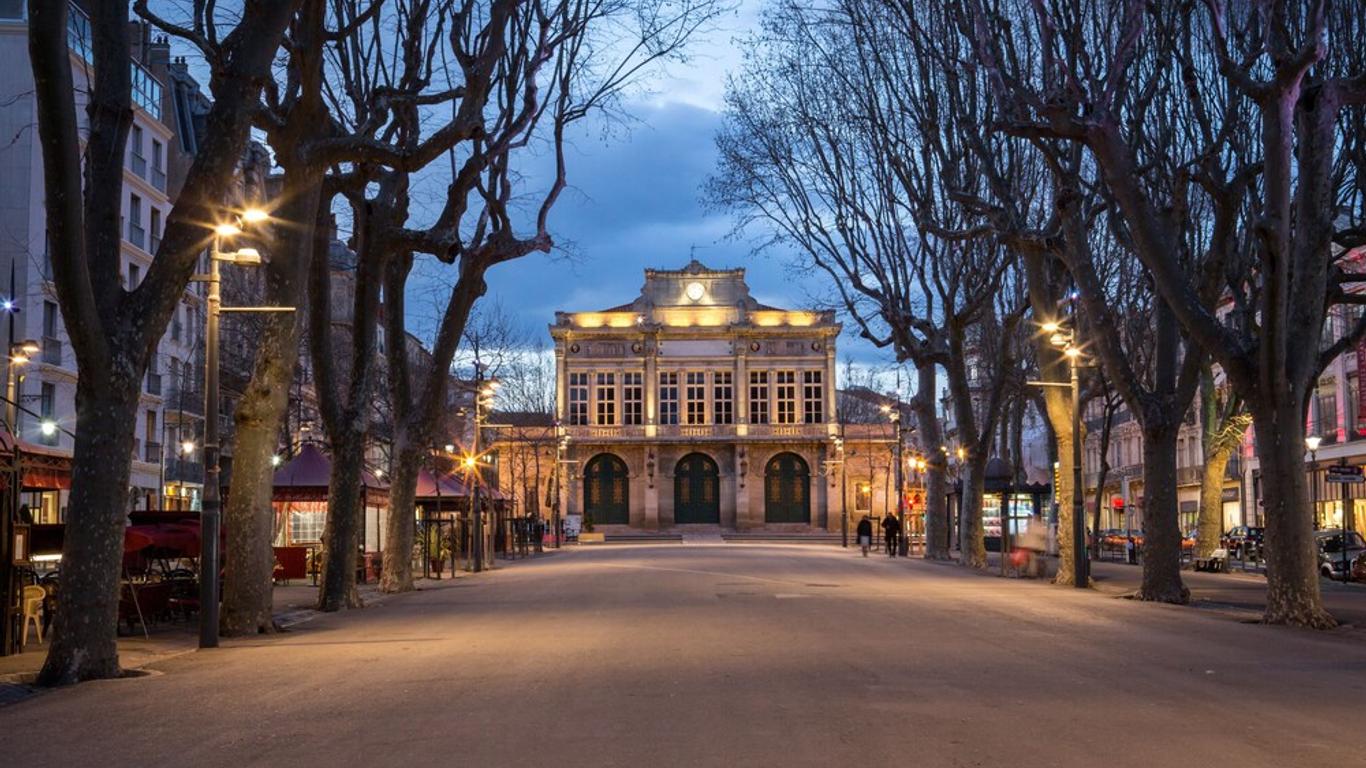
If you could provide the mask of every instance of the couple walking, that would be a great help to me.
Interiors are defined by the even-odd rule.
[[[884,533],[884,540],[886,551],[889,556],[895,556],[897,552],[900,533],[900,523],[889,511],[881,523]],[[863,556],[867,557],[871,546],[873,529],[870,517],[866,513],[857,525],[857,537]]]

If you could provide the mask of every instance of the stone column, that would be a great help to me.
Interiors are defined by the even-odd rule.
[[[567,339],[558,341],[555,348],[556,370],[556,418],[563,424],[568,424],[567,407],[567,364],[565,358],[568,343]]]
[[[750,485],[754,477],[748,472],[749,456],[749,447],[742,441],[736,445],[734,466],[735,476],[735,516],[732,523],[737,530],[743,530],[749,526],[750,508],[749,500],[750,496]]]

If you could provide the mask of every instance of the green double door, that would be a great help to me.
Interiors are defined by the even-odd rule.
[[[677,464],[674,475],[674,516],[676,524],[719,524],[719,471],[716,463],[705,454],[693,453],[685,456]]]
[[[805,461],[794,453],[780,453],[768,463],[765,473],[765,521],[769,523],[810,523],[810,472]]]
[[[629,524],[629,481],[627,467],[621,459],[611,454],[600,454],[587,464],[584,480],[585,511],[588,518],[594,524]]]

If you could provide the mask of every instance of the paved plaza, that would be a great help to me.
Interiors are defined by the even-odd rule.
[[[717,545],[582,547],[447,582],[355,612],[324,616],[279,637],[229,641],[221,650],[188,654],[155,664],[147,676],[43,693],[0,710],[7,751],[29,765],[161,766],[464,765],[497,766],[999,766],[1366,766],[1366,627],[1316,633],[1251,625],[1245,611],[1147,605],[1106,595],[971,574],[953,566],[869,557],[827,546]]]

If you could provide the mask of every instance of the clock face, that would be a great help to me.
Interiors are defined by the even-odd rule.
[[[691,301],[699,301],[705,295],[705,287],[699,282],[692,282],[687,285],[686,290],[686,294]]]

